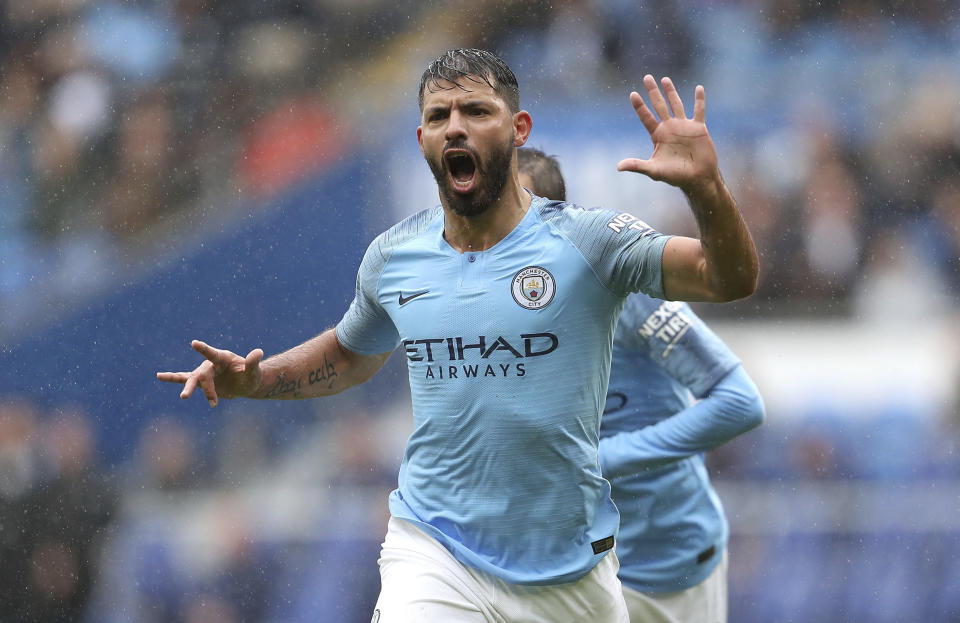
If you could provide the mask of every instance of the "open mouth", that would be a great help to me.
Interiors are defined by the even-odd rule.
[[[444,154],[444,160],[452,182],[453,188],[459,192],[469,192],[473,189],[476,179],[477,166],[473,156],[469,151],[460,149],[448,149]]]

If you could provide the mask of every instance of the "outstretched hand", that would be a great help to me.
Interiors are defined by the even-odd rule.
[[[692,119],[687,119],[682,101],[670,78],[662,78],[663,93],[659,88],[653,76],[648,74],[642,78],[654,111],[647,107],[641,95],[634,91],[630,95],[630,100],[638,116],[650,135],[655,148],[650,159],[627,158],[617,164],[618,171],[634,171],[681,188],[686,191],[694,190],[697,186],[712,183],[719,175],[717,152],[705,125],[705,90],[699,84],[695,91],[694,114]]]
[[[265,353],[260,349],[254,349],[245,358],[227,350],[216,349],[199,340],[192,340],[191,347],[206,358],[193,372],[157,372],[157,380],[185,385],[179,397],[186,399],[192,395],[196,387],[200,387],[211,406],[216,406],[219,398],[229,398],[249,396],[259,387],[261,374],[259,365]]]

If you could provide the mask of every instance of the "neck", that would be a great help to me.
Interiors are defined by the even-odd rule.
[[[456,214],[444,205],[445,218],[444,237],[450,246],[461,253],[472,251],[483,251],[489,249],[509,234],[524,217],[531,204],[531,196],[519,184],[515,177],[507,183],[501,196],[484,214],[469,217]]]

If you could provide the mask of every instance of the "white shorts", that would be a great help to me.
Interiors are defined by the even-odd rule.
[[[728,562],[726,549],[721,561],[710,575],[700,584],[681,591],[660,593],[643,593],[623,585],[624,595],[632,623],[727,623],[727,568]]]
[[[376,623],[630,623],[617,575],[619,564],[613,551],[609,552],[593,570],[577,581],[549,586],[532,586],[512,584],[459,562],[440,543],[410,522],[391,517],[379,562],[382,587],[372,619]]]

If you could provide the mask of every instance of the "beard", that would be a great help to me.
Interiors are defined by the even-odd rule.
[[[456,141],[446,144],[438,159],[425,158],[436,181],[445,205],[458,216],[473,217],[484,213],[500,198],[509,175],[513,149],[513,136],[503,145],[492,149],[487,160],[483,160],[477,151],[469,147],[462,141]],[[473,157],[476,168],[474,175],[478,176],[478,181],[473,190],[468,193],[459,193],[453,189],[446,162],[442,154],[451,148],[466,149]]]

